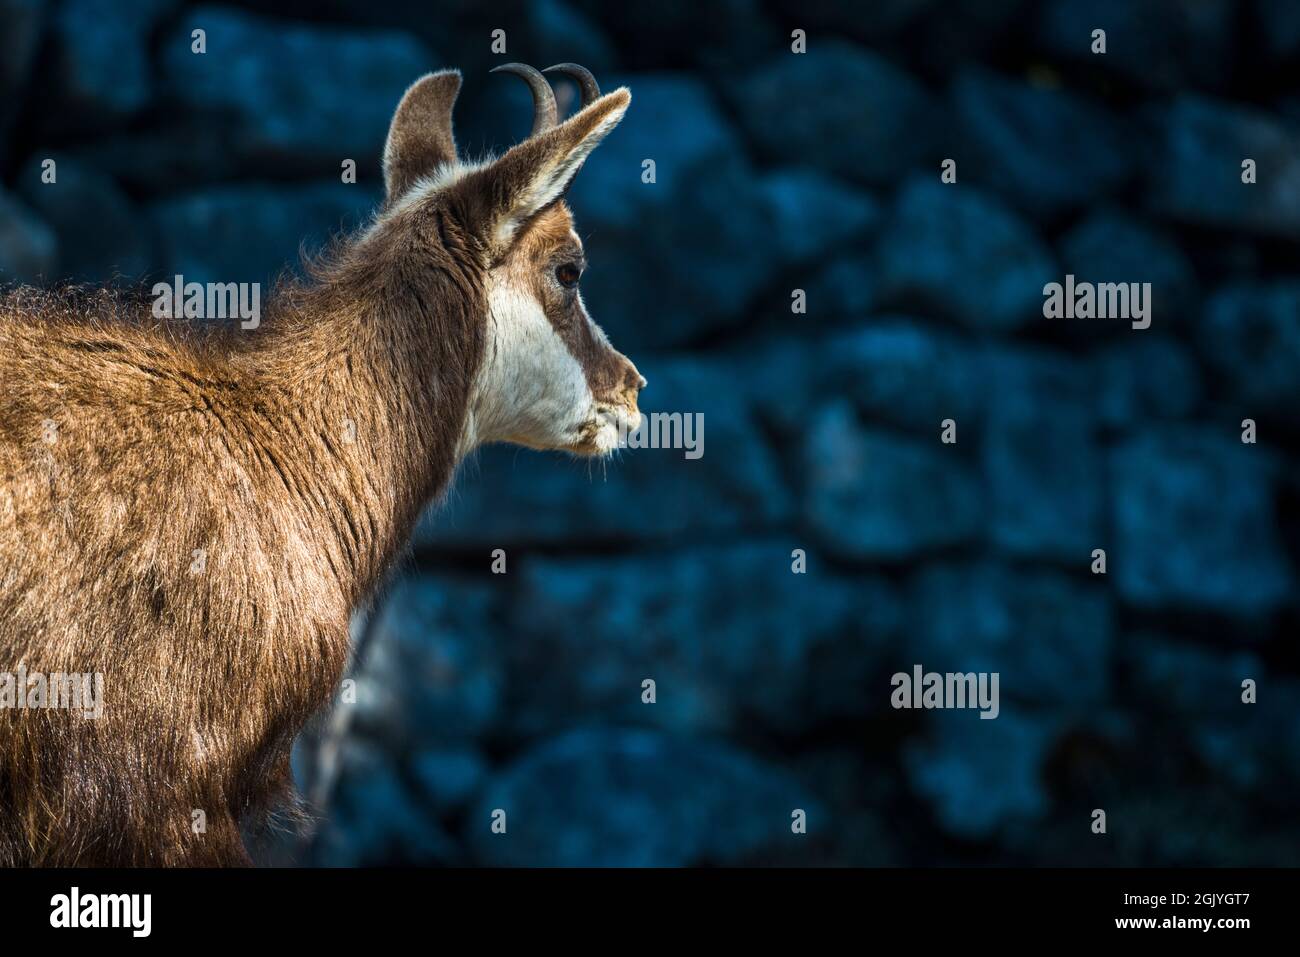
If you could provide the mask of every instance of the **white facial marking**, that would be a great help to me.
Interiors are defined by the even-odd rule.
[[[503,270],[492,270],[487,280],[488,336],[483,363],[477,375],[473,393],[468,434],[463,441],[470,446],[488,441],[510,441],[534,447],[551,448],[573,446],[590,437],[591,424],[599,422],[596,443],[602,451],[617,445],[617,429],[597,412],[595,400],[581,367],[546,316],[541,303],[529,291],[509,285]]]

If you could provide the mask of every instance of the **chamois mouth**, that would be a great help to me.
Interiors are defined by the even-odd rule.
[[[590,456],[607,456],[625,445],[629,434],[636,431],[641,422],[641,412],[621,406],[601,405],[594,409],[591,416],[576,430],[577,438],[569,448],[575,453]]]

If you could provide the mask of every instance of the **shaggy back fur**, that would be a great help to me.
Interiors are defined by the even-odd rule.
[[[389,197],[376,222],[313,268],[311,280],[281,286],[256,332],[154,319],[147,298],[120,293],[16,290],[0,302],[0,672],[103,674],[104,715],[94,720],[64,709],[0,707],[0,865],[246,864],[239,825],[282,801],[289,785],[288,748],[310,715],[327,702],[346,665],[350,612],[369,597],[404,548],[421,509],[448,484],[458,460],[478,442],[506,439],[518,425],[485,426],[510,401],[487,371],[515,349],[490,301],[492,291],[527,273],[541,235],[569,217],[558,198],[582,159],[628,105],[626,90],[611,94],[488,165],[461,167],[450,136],[450,110],[460,76],[443,72],[414,86],[396,115],[385,158]],[[635,369],[601,338],[596,366]],[[624,373],[614,399],[608,387],[590,389],[635,411]],[[528,444],[569,447],[541,436]]]

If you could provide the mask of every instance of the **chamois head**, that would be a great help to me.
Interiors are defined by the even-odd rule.
[[[631,99],[625,87],[603,96],[590,72],[572,63],[548,68],[574,77],[582,90],[581,108],[560,124],[554,92],[539,71],[519,63],[496,68],[527,80],[534,99],[534,124],[529,137],[498,158],[473,163],[458,160],[450,115],[462,79],[456,70],[423,76],[404,95],[393,118],[383,157],[386,201],[373,229],[386,248],[403,250],[403,270],[445,270],[482,301],[483,345],[468,410],[468,444],[503,440],[539,449],[560,449],[591,456],[617,448],[621,429],[635,430],[641,421],[636,398],[645,381],[631,361],[614,349],[587,312],[578,287],[587,260],[563,196],[587,155],[619,123]]]

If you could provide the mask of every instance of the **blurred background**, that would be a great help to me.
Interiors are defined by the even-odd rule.
[[[649,379],[643,410],[704,415],[704,456],[667,449],[627,451],[606,466],[513,449],[488,448],[466,465],[447,505],[427,515],[407,564],[372,616],[357,619],[356,701],[323,716],[296,748],[296,773],[321,815],[307,839],[268,845],[265,863],[520,865],[1300,864],[1300,667],[1296,578],[1300,554],[1300,5],[1281,0],[876,0],[738,0],[654,3],[295,0],[199,6],[174,0],[0,0],[0,282],[269,281],[308,247],[363,222],[381,196],[380,149],[398,96],[422,72],[454,65],[466,76],[455,120],[462,153],[502,149],[526,135],[532,113],[523,83],[487,72],[496,63],[577,61],[635,96],[626,121],[591,158],[570,195],[592,265],[582,283],[590,311]],[[890,675],[914,667],[1000,672],[1001,715],[891,709]],[[1043,286],[1070,273],[1081,281],[1152,282],[1153,325],[1140,332],[1121,319],[1043,319]],[[191,53],[192,29],[206,30],[207,54]],[[807,834],[791,833],[792,810],[807,812]],[[956,184],[940,183],[942,160],[956,161]],[[940,443],[942,420],[955,421],[957,444]],[[41,183],[43,160],[56,160],[57,184]],[[807,31],[807,53],[791,52],[793,29]],[[1094,808],[1107,811],[1107,834],[1092,833]],[[1257,682],[1258,703],[1241,703],[1244,680]],[[1257,163],[1257,183],[1241,183],[1245,158]],[[492,833],[494,810],[507,811],[507,833]]]

